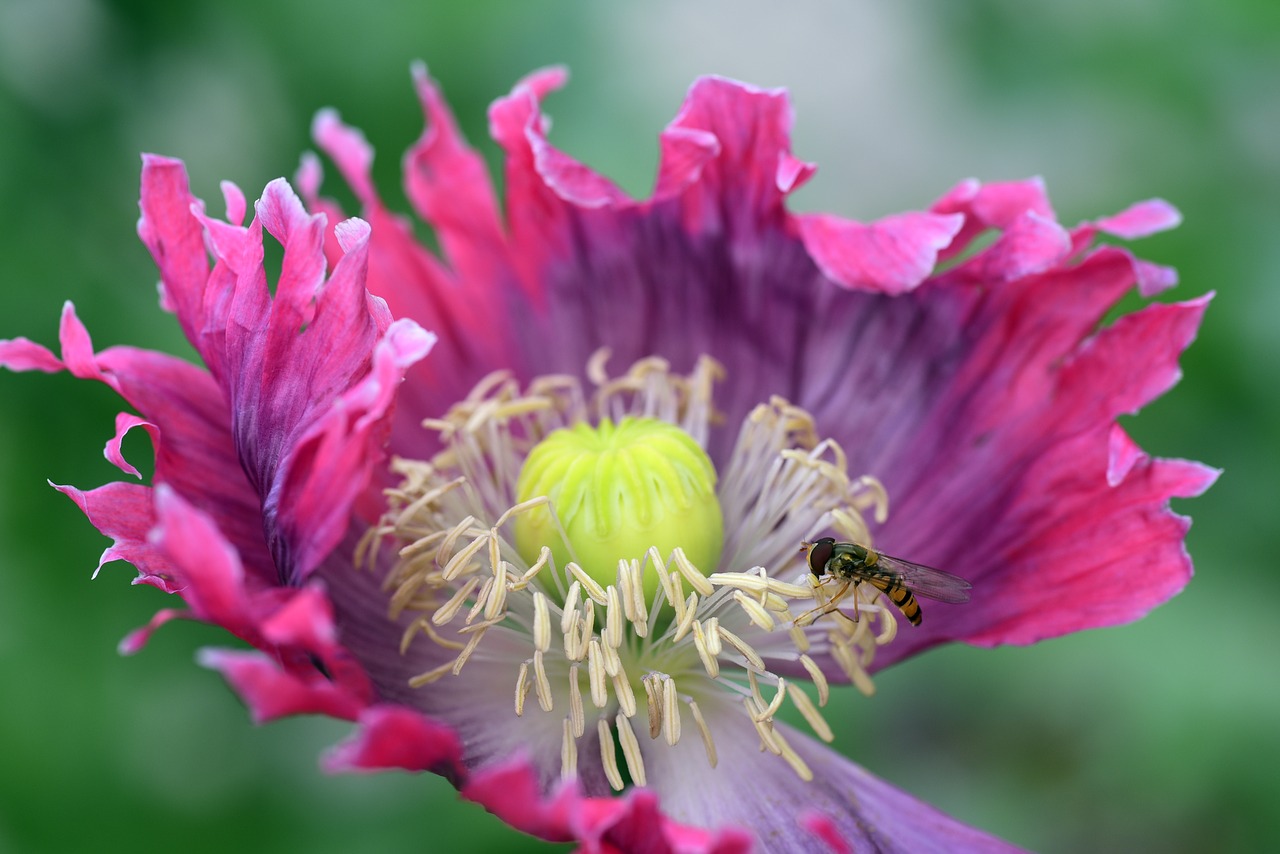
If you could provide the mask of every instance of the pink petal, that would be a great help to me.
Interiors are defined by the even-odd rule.
[[[47,349],[23,337],[10,340],[0,340],[0,365],[14,371],[26,371],[35,370],[47,373],[56,373],[64,369],[63,363]]]
[[[135,484],[115,482],[87,492],[68,486],[51,484],[75,503],[99,532],[113,540],[113,544],[104,551],[94,572],[95,577],[104,565],[115,560],[123,560],[132,564],[140,574],[137,583],[146,583],[170,593],[177,589],[171,562],[147,539],[155,520],[151,488]]]
[[[104,457],[123,471],[141,479],[140,471],[123,457],[121,446],[124,438],[130,430],[136,427],[146,430],[151,439],[153,447],[159,447],[159,429],[152,423],[127,413],[119,413],[116,417],[116,433],[108,442],[104,450]]]
[[[383,705],[367,707],[359,716],[360,729],[352,739],[332,749],[323,761],[324,768],[331,772],[382,770],[392,768],[413,771],[431,771],[455,780],[464,773],[461,769],[461,746],[451,730],[409,709],[398,706]]]
[[[914,213],[889,217],[868,225],[828,215],[812,215],[796,217],[803,243],[825,275],[840,284],[850,288],[897,294],[913,289],[932,272],[939,250],[947,246],[963,223],[961,216]]]
[[[276,663],[259,652],[222,649],[203,649],[197,657],[202,666],[219,671],[247,706],[255,723],[262,724],[284,717],[302,714],[321,714],[340,719],[355,720],[364,706],[360,700],[315,672],[308,680],[282,670]]]

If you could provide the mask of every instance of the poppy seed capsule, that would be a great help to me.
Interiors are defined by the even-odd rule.
[[[716,493],[717,472],[704,450],[685,432],[675,425],[649,418],[626,417],[615,423],[606,417],[595,426],[585,423],[553,431],[528,454],[516,486],[520,503],[545,495],[556,517],[544,506],[515,517],[515,546],[525,560],[533,564],[544,545],[549,547],[559,568],[573,560],[600,584],[613,583],[620,560],[642,559],[652,546],[666,561],[676,547],[682,548],[689,561],[705,575],[716,570],[723,544],[723,519]],[[645,597],[651,599],[660,584],[655,568],[647,565],[643,579]]]

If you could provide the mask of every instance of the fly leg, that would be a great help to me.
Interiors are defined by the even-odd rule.
[[[837,611],[839,605],[847,595],[849,590],[854,583],[852,580],[842,582],[834,594],[824,603],[798,616],[795,621],[796,625],[805,626],[810,625],[822,616]]]

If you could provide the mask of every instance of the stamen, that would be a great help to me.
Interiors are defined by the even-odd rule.
[[[825,706],[829,698],[829,686],[825,674],[808,654],[803,654],[798,658],[805,669],[818,692],[819,706]]]
[[[788,697],[817,737],[831,742],[833,731],[819,710],[829,702],[830,683],[822,668],[835,667],[864,694],[875,690],[868,672],[876,650],[896,637],[898,616],[880,589],[838,575],[817,583],[797,545],[826,535],[870,547],[868,520],[883,521],[888,497],[875,478],[849,479],[845,451],[832,440],[819,440],[810,414],[778,397],[754,409],[741,428],[733,455],[714,495],[723,511],[724,538],[716,527],[711,559],[703,559],[684,528],[673,541],[632,542],[607,559],[571,544],[552,496],[520,494],[516,488],[532,449],[561,428],[584,425],[592,409],[614,420],[654,418],[685,430],[678,442],[701,454],[713,415],[709,390],[719,366],[702,360],[689,377],[674,376],[662,359],[642,360],[622,377],[608,380],[600,354],[587,367],[599,388],[590,400],[576,377],[539,377],[524,394],[510,374],[493,374],[443,418],[429,422],[445,448],[430,461],[394,460],[392,468],[404,481],[387,492],[387,512],[356,546],[361,567],[393,562],[382,581],[392,617],[403,621],[402,651],[408,651],[420,632],[453,658],[410,679],[418,688],[460,672],[474,655],[488,666],[514,664],[513,711],[521,718],[531,692],[545,713],[562,704],[561,778],[578,777],[578,740],[586,735],[585,692],[597,710],[602,770],[613,789],[645,784],[646,769],[632,720],[638,713],[636,685],[643,686],[650,739],[678,745],[683,727],[681,704],[687,703],[712,768],[717,764],[717,748],[694,694],[724,710],[726,695],[739,696],[760,738],[761,749],[783,758],[803,780],[813,773],[773,722]],[[814,686],[816,700],[768,667],[797,660]],[[641,529],[623,517],[616,530]],[[480,643],[491,630],[504,642]],[[524,662],[511,649],[532,650]],[[661,452],[644,465],[663,465]],[[519,543],[519,530],[538,534]]]
[[[617,650],[622,644],[623,640],[624,622],[625,616],[622,609],[618,588],[611,584],[606,589],[608,599],[606,615],[605,629],[602,638],[607,647]]]
[[[775,738],[774,729],[768,719],[760,717],[760,708],[752,697],[743,697],[743,704],[761,740],[762,747],[775,755],[782,756],[782,750]]]
[[[696,620],[692,620],[695,648],[708,676],[715,680],[719,675],[719,664],[715,653],[711,652],[708,642],[708,638],[713,635],[705,632],[702,624]]]
[[[598,708],[602,709],[607,705],[608,699],[606,684],[607,675],[602,659],[601,646],[598,640],[594,638],[589,642],[588,653],[588,668],[591,698],[594,705]]]
[[[702,738],[709,764],[712,768],[716,767],[718,760],[715,744],[710,731],[698,705],[693,699],[689,699],[688,703]]]
[[[639,786],[645,786],[647,782],[645,775],[645,768],[637,739],[626,715],[620,713],[615,719],[618,736],[618,741],[623,753],[632,780]]]
[[[551,631],[551,623],[546,595],[539,591],[535,591],[533,595],[534,613],[533,627],[535,647],[540,653],[544,653],[550,649],[552,636]]]
[[[646,701],[649,723],[649,734],[651,739],[656,738],[663,726],[663,704],[665,697],[660,683],[661,677],[657,674],[649,674],[643,678],[642,683],[646,693]]]
[[[540,706],[544,711],[549,712],[553,710],[553,701],[550,682],[545,669],[543,652],[539,650],[534,652],[533,665],[535,680],[535,690]]]
[[[706,643],[708,651],[712,656],[718,657],[722,651],[722,647],[719,629],[720,621],[718,617],[709,617],[704,624],[704,630],[706,634]]]
[[[580,665],[575,664],[570,667],[569,674],[570,702],[570,716],[573,726],[574,737],[581,737],[585,730],[585,713],[579,681],[580,671]]]
[[[634,716],[637,711],[636,699],[628,677],[624,669],[620,668],[618,673],[613,676],[613,683],[620,709],[629,717]]]
[[[678,643],[686,634],[695,620],[697,613],[697,594],[691,592],[687,600],[673,600],[673,605],[679,602],[679,607],[675,609],[680,615],[673,637],[673,643]]]
[[[802,780],[809,782],[814,779],[813,772],[800,756],[790,746],[781,733],[775,730],[772,734],[779,748],[779,754],[792,768]]]
[[[576,580],[579,581],[589,597],[601,606],[606,606],[608,602],[607,596],[603,587],[586,573],[577,563],[569,562],[566,567]]]
[[[493,620],[503,615],[508,589],[507,583],[508,567],[507,562],[499,560],[496,566],[491,592],[487,598],[484,613],[485,620]],[[550,624],[548,619],[545,634],[547,646],[550,642]],[[496,547],[497,540],[496,533],[491,541],[492,546]],[[543,610],[545,618],[546,604],[544,595],[543,600]],[[535,622],[535,632],[540,627]],[[537,605],[537,599],[535,599],[535,612]]]
[[[612,788],[616,791],[622,791],[624,783],[617,765],[615,751],[615,744],[607,718],[601,717],[598,721],[597,730],[603,769]]]
[[[735,600],[747,615],[751,622],[764,631],[772,631],[775,626],[775,622],[773,618],[763,606],[740,591],[734,591]]]
[[[663,714],[664,734],[668,744],[674,746],[679,742],[681,733],[680,709],[674,680],[668,677],[663,680],[662,690],[663,694]]]
[[[720,639],[727,642],[741,654],[753,668],[763,672],[766,668],[762,659],[754,649],[737,635],[720,625],[716,633]]]
[[[466,601],[480,584],[480,577],[472,577],[458,589],[454,595],[431,616],[431,623],[438,626],[444,625],[452,621]]]
[[[820,739],[829,743],[834,740],[834,735],[824,718],[804,691],[793,686],[788,692],[793,704]]]
[[[561,779],[566,781],[577,777],[577,750],[575,728],[570,719],[566,718],[563,722],[563,727],[561,757]]]
[[[714,588],[703,573],[698,570],[690,561],[682,548],[677,547],[673,550],[672,559],[676,567],[698,594],[705,597],[714,594]]]
[[[518,672],[515,693],[515,713],[517,717],[522,716],[526,699],[531,686],[529,678],[529,661],[525,661],[520,664]]]
[[[575,626],[578,613],[578,607],[581,600],[581,583],[575,579],[570,585],[569,590],[565,598],[561,619],[561,633],[568,636]]]

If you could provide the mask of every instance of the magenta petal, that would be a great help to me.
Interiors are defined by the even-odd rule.
[[[155,520],[153,505],[152,488],[135,484],[116,482],[85,492],[70,486],[50,484],[74,501],[96,529],[113,540],[113,544],[104,551],[94,572],[95,577],[104,564],[117,560],[128,561],[138,570],[139,577],[135,583],[149,584],[167,592],[176,590],[170,562],[148,539]]]
[[[1007,281],[1034,275],[1051,269],[1071,253],[1072,245],[1070,235],[1054,221],[1032,211],[1027,211],[1013,220],[1002,232],[996,242],[948,275],[948,279],[960,278],[977,283]]]
[[[1177,227],[1181,222],[1181,215],[1175,207],[1162,199],[1152,199],[1136,204],[1115,215],[1097,220],[1091,223],[1097,230],[1129,240],[1134,240]]]
[[[480,769],[471,775],[462,789],[463,797],[477,802],[515,828],[550,841],[575,840],[583,852],[684,852],[690,854],[745,854],[753,849],[753,838],[745,830],[733,828],[712,831],[675,822],[664,815],[653,792],[643,789],[634,789],[619,797],[585,797],[571,784],[563,784],[550,797],[541,793],[536,772],[523,760],[518,758]]]
[[[911,213],[886,218],[868,225],[827,215],[809,215],[795,218],[804,244],[822,271],[833,280],[849,288],[897,294],[913,289],[932,272],[940,249],[947,247],[964,222],[961,216]]]
[[[777,725],[781,734],[814,773],[814,781],[806,782],[794,774],[780,758],[760,749],[754,726],[735,702],[713,697],[702,709],[713,731],[719,759],[716,768],[709,767],[700,740],[684,738],[675,747],[641,740],[648,781],[668,821],[695,823],[705,828],[749,830],[762,849],[830,853],[833,840],[842,840],[852,851],[927,852],[946,854],[969,852],[1012,852],[1017,848],[953,819],[879,779],[820,742],[785,725]]]
[[[315,672],[308,680],[282,670],[274,661],[259,652],[221,649],[205,649],[200,651],[198,661],[203,666],[219,671],[247,706],[255,723],[262,724],[287,716],[302,714],[322,714],[341,719],[355,720],[364,706],[360,700]]]
[[[414,80],[427,120],[426,130],[404,157],[405,189],[418,214],[433,226],[453,270],[469,281],[470,288],[483,287],[507,274],[505,267],[506,248],[495,197],[485,161],[463,139],[452,113],[422,64],[414,64]]]
[[[64,370],[63,363],[47,349],[23,337],[10,340],[0,340],[0,365],[14,371],[26,371],[35,370],[47,373],[55,373]]]
[[[159,446],[159,430],[155,425],[143,419],[128,413],[118,413],[116,417],[116,433],[108,442],[104,450],[104,457],[123,471],[141,479],[140,471],[123,457],[121,445],[126,434],[136,427],[144,429],[149,434],[154,448]]]
[[[359,771],[373,771],[393,768],[414,771],[431,771],[457,781],[461,776],[461,748],[452,730],[412,710],[399,706],[382,705],[368,707],[359,716],[360,728],[353,738],[334,748],[324,758],[323,767],[330,772]]]
[[[1190,462],[1150,459],[1114,433],[1114,418],[1137,410],[1177,382],[1177,357],[1195,336],[1207,299],[1180,304],[1150,306],[1075,344],[1042,334],[1035,347],[1013,360],[1013,373],[993,373],[988,363],[955,387],[964,409],[939,401],[947,416],[938,420],[932,438],[918,437],[919,447],[936,447],[938,456],[916,455],[880,469],[898,503],[880,541],[885,549],[959,572],[974,584],[973,600],[965,606],[925,605],[925,623],[888,648],[877,667],[946,639],[961,639],[980,644],[1027,643],[1073,631],[1134,620],[1179,591],[1192,574],[1183,543],[1188,521],[1168,510],[1169,499],[1197,495],[1212,483],[1217,472]],[[1059,295],[1078,311],[1090,289],[1125,282],[1128,262],[1122,253],[1096,254],[1062,281],[1075,283]],[[1035,291],[1043,310],[1049,310],[1058,286],[1042,280]],[[1019,318],[1031,329],[1048,329],[1033,311]],[[1055,332],[1070,333],[1065,313],[1058,311]],[[915,472],[905,481],[892,479],[895,473]]]

